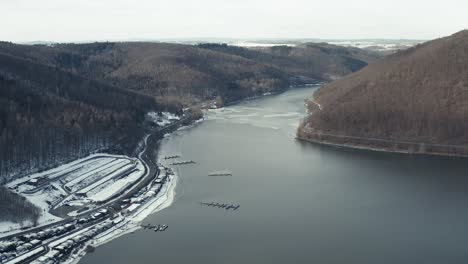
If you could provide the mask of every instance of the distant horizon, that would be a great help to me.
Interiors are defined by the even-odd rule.
[[[182,0],[165,1],[159,0],[63,0],[2,0],[0,4],[1,13],[0,22],[4,26],[0,34],[0,39],[17,43],[37,41],[45,41],[66,43],[104,40],[149,39],[153,40],[214,38],[227,39],[354,39],[394,39],[428,40],[450,35],[468,27],[468,18],[464,10],[468,10],[468,3],[457,0],[447,0],[443,2],[432,0],[416,0],[412,1],[400,0],[378,2],[367,0],[357,0],[353,1],[333,0],[324,1],[312,0],[271,1],[265,0],[202,0],[198,1]]]
[[[231,44],[235,42],[262,43],[269,43],[282,44],[282,42],[298,42],[296,43],[319,42],[362,41],[380,41],[423,42],[433,40],[431,39],[424,39],[392,38],[311,38],[300,38],[302,37],[292,38],[241,38],[229,37],[225,38],[221,37],[194,37],[186,38],[180,37],[182,38],[132,38],[124,39],[126,38],[110,39],[96,39],[69,41],[36,40],[26,41],[13,41],[0,39],[0,41],[9,42],[19,44],[33,45],[34,44],[80,44],[100,42],[153,42],[158,43],[175,42],[188,43],[192,42],[194,43],[198,42],[203,43],[222,43]]]

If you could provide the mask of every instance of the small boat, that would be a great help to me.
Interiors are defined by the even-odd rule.
[[[158,226],[155,226],[154,231],[156,232],[160,230],[160,225],[156,225]]]
[[[169,226],[164,224],[160,226],[160,230],[158,231],[165,231],[168,227]]]

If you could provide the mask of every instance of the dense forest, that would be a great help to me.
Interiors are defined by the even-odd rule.
[[[358,70],[380,57],[375,53],[354,48],[348,48],[325,44],[310,44],[294,47],[281,46],[277,47],[249,49],[221,44],[202,44],[197,46],[165,43],[101,43],[79,44],[59,44],[52,46],[35,45],[31,46],[0,43],[0,50],[44,64],[51,65],[88,78],[98,80],[121,88],[134,90],[154,97],[161,103],[170,106],[176,103],[187,104],[220,96],[226,101],[232,101],[268,92],[279,91],[291,85],[315,82],[333,79]]]
[[[461,147],[468,145],[468,84],[468,31],[463,31],[451,36],[431,41],[392,55],[357,72],[322,88],[315,95],[315,102],[319,103],[322,109],[320,111],[312,101],[309,105],[313,113],[299,131],[302,137],[314,137],[320,134],[329,134],[383,139],[387,140],[419,142],[427,144],[436,144],[455,145]],[[456,152],[439,148],[436,152]],[[431,152],[427,149],[422,149],[423,152]]]
[[[98,149],[115,148],[114,151],[127,152],[134,146],[143,132],[139,126],[147,111],[159,108],[153,98],[86,79],[54,67],[39,64],[23,59],[0,53],[0,146],[0,173],[2,181],[7,181],[18,175],[58,165],[60,163],[86,155]]]
[[[307,81],[308,79],[323,80],[329,81],[346,75],[356,71],[364,67],[369,63],[378,60],[381,56],[377,53],[351,47],[345,47],[327,44],[328,43],[307,43],[293,46],[254,47],[249,49],[221,44],[200,44],[199,47],[231,54],[254,60],[266,64],[273,65],[297,79],[296,81]]]
[[[41,213],[40,209],[36,207],[30,203],[23,197],[10,191],[6,188],[0,185],[0,222],[7,221],[17,223],[24,223],[24,221],[28,221],[34,225],[36,224],[39,218]]]

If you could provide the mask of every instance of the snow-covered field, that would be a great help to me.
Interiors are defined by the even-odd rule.
[[[143,175],[143,169],[138,169],[127,176],[125,177],[111,182],[111,184],[104,186],[106,187],[101,189],[97,192],[89,196],[90,199],[94,201],[104,201],[108,199],[112,196],[122,191],[134,182],[135,182],[140,179]]]
[[[5,222],[0,222],[0,234],[5,233],[7,233],[11,231],[20,229],[22,227],[21,224],[17,223],[10,222],[8,221],[3,221]],[[31,225],[31,223],[26,223],[26,225]]]
[[[404,49],[409,48],[425,41],[421,40],[375,40],[369,39],[367,40],[337,40],[327,41],[328,43],[347,47],[355,47],[363,49],[370,49],[386,51],[395,51],[399,49]]]
[[[86,180],[91,181],[95,178],[103,174],[107,173],[109,168],[114,169],[116,165],[120,165],[124,160],[110,159],[102,159],[96,162],[96,166],[91,167],[84,171],[80,171],[80,172],[73,175],[75,177],[69,177],[71,178],[64,186],[68,188],[72,191],[76,191],[80,189],[80,186],[86,186]]]
[[[147,115],[150,120],[157,124],[157,125],[162,127],[171,124],[172,122],[180,120],[180,117],[176,115],[169,112],[162,112],[158,113],[154,112],[149,112]]]

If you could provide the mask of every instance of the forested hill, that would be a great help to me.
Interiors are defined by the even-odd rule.
[[[12,56],[0,53],[0,174],[3,180],[7,180],[16,175],[55,165],[76,158],[84,156],[97,149],[116,148],[124,152],[134,147],[135,143],[142,135],[140,124],[146,112],[158,108],[153,98],[107,85],[72,74],[55,67],[47,66]]]
[[[295,46],[252,47],[248,49],[234,46],[210,44],[200,44],[199,47],[239,56],[259,62],[272,65],[286,72],[294,78],[311,78],[329,81],[346,75],[361,69],[369,63],[377,60],[381,58],[379,54],[361,49],[350,47],[337,46],[325,43],[308,43]]]
[[[375,54],[351,48],[345,48],[324,44],[313,44],[295,47],[279,47],[263,49],[248,49],[216,44],[198,46],[160,43],[108,43],[37,45],[22,45],[0,42],[0,173],[2,180],[8,180],[17,175],[48,167],[86,155],[101,148],[130,154],[142,134],[142,123],[145,113],[150,110],[168,110],[175,112],[186,106],[220,96],[226,102],[270,92],[280,91],[291,85],[328,80],[357,70],[377,58]]]
[[[315,95],[315,102],[321,105],[321,111],[312,101],[309,105],[313,113],[299,131],[300,136],[318,140],[327,140],[331,142],[348,143],[360,145],[371,145],[376,142],[321,136],[319,134],[325,134],[384,139],[395,143],[389,145],[382,141],[376,147],[393,148],[397,150],[441,153],[468,154],[463,147],[468,145],[468,31],[465,30],[451,36],[431,41],[397,53],[369,66],[358,72],[321,88]],[[432,144],[454,145],[457,147],[433,147]],[[403,141],[417,142],[421,144],[395,144]]]
[[[100,80],[122,88],[136,90],[155,97],[165,102],[169,99],[185,103],[221,96],[227,101],[237,100],[247,97],[280,90],[292,84],[300,84],[333,79],[358,70],[380,57],[375,53],[354,48],[348,48],[325,44],[308,44],[296,47],[281,46],[270,48],[258,48],[250,49],[219,44],[186,45],[163,43],[102,43],[80,44],[59,44],[52,47],[37,45],[31,46],[3,43],[0,47],[8,53],[27,58],[44,64],[53,65],[88,78]]]

